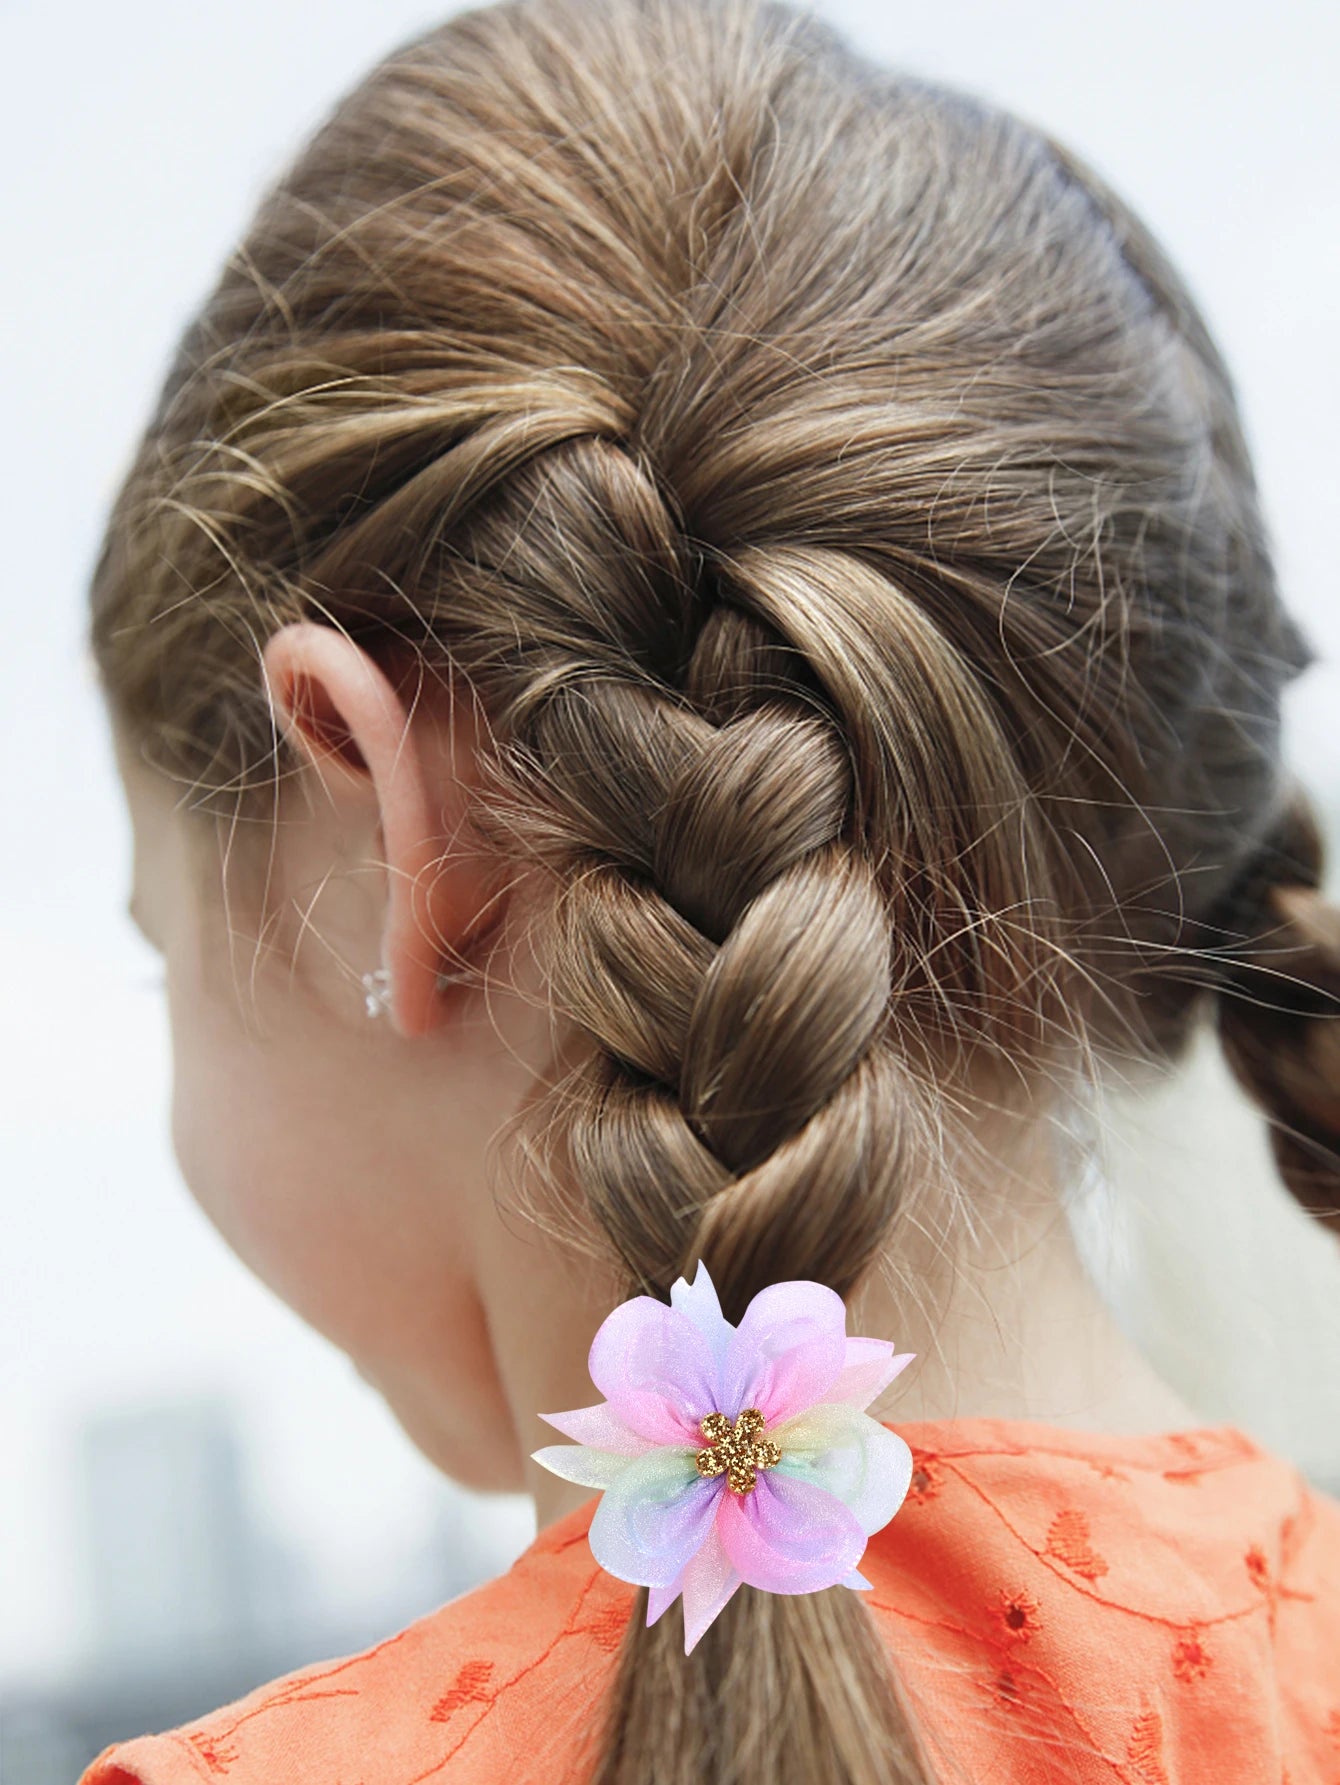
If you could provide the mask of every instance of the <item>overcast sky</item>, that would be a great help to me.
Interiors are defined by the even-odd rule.
[[[248,1436],[257,1490],[281,1531],[306,1548],[337,1594],[358,1595],[407,1554],[441,1496],[441,1484],[344,1360],[247,1276],[194,1208],[174,1169],[167,1134],[168,1056],[162,995],[141,983],[157,966],[124,917],[130,843],[82,644],[84,589],[106,507],[160,381],[170,348],[270,176],[329,103],[386,50],[446,12],[393,0],[234,0],[227,5],[0,4],[9,80],[0,119],[7,213],[0,242],[10,331],[5,358],[5,679],[1,711],[13,848],[0,896],[0,933],[7,980],[0,1184],[4,1210],[0,1356],[0,1679],[57,1667],[83,1631],[70,1467],[71,1433],[83,1412],[206,1387],[234,1395]],[[1003,102],[1072,143],[1136,205],[1181,265],[1235,371],[1286,592],[1325,659],[1292,689],[1285,718],[1288,753],[1326,803],[1334,848],[1340,739],[1340,613],[1334,559],[1338,205],[1335,11],[1322,5],[1132,0],[1096,8],[1062,0],[851,4],[821,5],[874,54]],[[1161,1343],[1179,1343],[1156,1286],[1131,1299]],[[527,1541],[526,1502],[497,1507],[501,1549]],[[1216,1298],[1225,1322],[1245,1279],[1231,1275],[1196,1292]],[[1312,1314],[1293,1308],[1301,1357]],[[1254,1413],[1227,1385],[1229,1417]],[[1304,1373],[1295,1428],[1302,1432],[1309,1386]],[[1199,1154],[1203,1184],[1224,1166]],[[1340,1371],[1314,1358],[1317,1384]]]

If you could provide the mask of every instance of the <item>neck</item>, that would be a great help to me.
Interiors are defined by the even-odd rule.
[[[981,1417],[1028,1420],[1081,1429],[1136,1433],[1195,1427],[1201,1416],[1164,1381],[1117,1324],[1086,1270],[1035,1135],[1012,1173],[996,1175],[994,1192],[973,1197],[973,1244],[950,1246],[921,1209],[910,1205],[885,1257],[849,1301],[848,1333],[886,1339],[918,1356],[866,1411],[889,1424]],[[558,1411],[594,1403],[600,1398],[586,1371],[586,1352],[596,1327],[614,1301],[593,1270],[567,1324],[544,1344],[507,1342],[507,1331],[500,1331],[502,1372],[525,1454],[526,1488],[534,1498],[539,1529],[591,1499],[593,1490],[562,1481],[530,1460],[529,1451],[564,1439],[536,1417],[536,1410]],[[525,1306],[524,1287],[512,1282],[508,1306]]]

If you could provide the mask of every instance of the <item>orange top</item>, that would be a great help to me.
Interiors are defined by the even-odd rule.
[[[913,1484],[899,1513],[870,1540],[860,1565],[873,1590],[862,1593],[918,1706],[919,1726],[944,1780],[1002,1785],[1340,1785],[1340,1504],[1233,1426],[1135,1436],[1083,1432],[1029,1421],[975,1418],[893,1424],[914,1450]],[[466,1592],[365,1653],[300,1669],[182,1728],[108,1746],[77,1785],[416,1785],[441,1779],[477,1785],[546,1785],[582,1779],[582,1735],[598,1708],[637,1591],[596,1564],[586,1538],[597,1495],[541,1531],[505,1575]]]

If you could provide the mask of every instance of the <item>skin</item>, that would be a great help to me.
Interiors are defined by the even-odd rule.
[[[610,1269],[538,1232],[509,1200],[508,1153],[499,1136],[526,1132],[526,1113],[555,1067],[554,1030],[523,928],[537,901],[537,884],[483,850],[462,845],[463,821],[485,734],[469,701],[393,683],[359,647],[329,626],[287,626],[266,645],[264,667],[276,721],[301,752],[302,770],[286,784],[274,839],[253,870],[264,897],[238,895],[249,884],[235,863],[224,873],[213,825],[175,809],[176,790],[113,725],[113,741],[134,835],[131,914],[164,960],[174,1059],[171,1128],[175,1156],[191,1193],[237,1256],[311,1325],[346,1352],[428,1459],[465,1486],[530,1492],[540,1528],[592,1496],[533,1464],[530,1451],[563,1439],[538,1416],[599,1401],[586,1367],[591,1335],[622,1294]],[[893,1423],[982,1415],[1125,1433],[1189,1428],[1199,1419],[1118,1329],[1086,1274],[1071,1237],[1044,1124],[1002,1120],[982,1137],[990,1168],[972,1190],[979,1242],[971,1260],[954,1269],[932,1239],[903,1234],[898,1270],[917,1298],[878,1272],[850,1305],[849,1332],[885,1338],[920,1356],[868,1411]],[[369,1022],[360,975],[384,962],[391,969],[392,1011]],[[435,982],[462,954],[487,967],[488,989]]]

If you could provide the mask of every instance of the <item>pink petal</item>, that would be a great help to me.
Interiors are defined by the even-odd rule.
[[[635,1433],[659,1445],[702,1446],[699,1420],[716,1407],[716,1372],[708,1343],[701,1330],[686,1314],[651,1297],[638,1295],[617,1306],[600,1326],[590,1348],[588,1367],[596,1387],[606,1396],[612,1413]]]
[[[653,1447],[653,1441],[641,1435],[624,1424],[605,1401],[593,1406],[539,1416],[566,1436],[581,1444],[598,1449],[626,1455],[641,1455]]]
[[[685,1568],[682,1581],[685,1637],[685,1654],[691,1653],[698,1641],[742,1583],[742,1577],[732,1564],[723,1546],[716,1522]]]
[[[823,1398],[830,1402],[846,1402],[864,1410],[917,1355],[913,1353],[893,1355],[893,1343],[872,1338],[850,1337],[846,1341],[846,1351],[844,1364],[836,1379]]]
[[[671,1584],[661,1586],[653,1585],[648,1588],[648,1600],[646,1624],[648,1628],[658,1620],[680,1594],[683,1581],[683,1570]]]
[[[745,1582],[769,1591],[785,1593],[810,1592],[840,1583],[857,1566],[868,1540],[856,1516],[836,1497],[805,1480],[768,1471],[759,1473],[754,1490],[741,1495],[727,1489],[719,1502],[716,1524],[726,1554]]]
[[[823,1399],[843,1369],[846,1355],[846,1309],[841,1297],[825,1285],[802,1279],[770,1285],[754,1296],[728,1346],[721,1382],[721,1410],[733,1419],[744,1406],[758,1406],[769,1425],[792,1415]]]
[[[743,1582],[725,1552],[714,1522],[699,1548],[691,1555],[676,1579],[667,1586],[653,1586],[648,1589],[647,1626],[653,1625],[682,1592],[686,1654],[690,1653],[706,1630]]]

